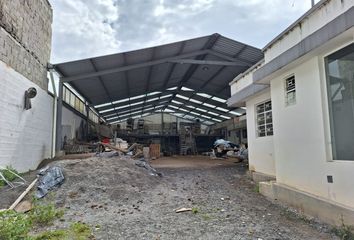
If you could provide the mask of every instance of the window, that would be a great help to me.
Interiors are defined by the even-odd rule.
[[[285,89],[286,93],[285,96],[285,100],[286,106],[292,105],[296,103],[296,96],[295,81],[295,77],[294,75],[285,79]]]
[[[329,109],[330,124],[333,160],[354,160],[354,147],[353,149],[354,141],[354,44],[352,44],[326,57],[325,62],[326,66],[327,86]]]
[[[257,137],[262,137],[269,136],[273,135],[272,113],[272,106],[271,101],[268,101],[263,103],[256,106],[256,119],[257,133]]]

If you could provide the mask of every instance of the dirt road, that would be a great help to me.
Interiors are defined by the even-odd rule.
[[[65,215],[65,221],[56,223],[58,228],[68,224],[73,221],[82,221],[93,227],[96,239],[204,239],[324,239],[336,239],[325,225],[310,223],[294,216],[283,208],[268,201],[257,192],[255,186],[246,176],[246,168],[239,164],[217,164],[204,168],[159,168],[165,177],[151,177],[145,169],[135,166],[133,160],[120,160],[115,158],[105,159],[91,158],[93,159],[62,161],[53,164],[64,166],[66,181],[52,196],[58,205],[66,208]],[[175,210],[183,207],[192,208],[195,212],[175,213]]]

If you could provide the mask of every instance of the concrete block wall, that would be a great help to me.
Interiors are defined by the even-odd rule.
[[[32,82],[0,61],[0,166],[8,166],[10,165],[19,171],[24,172],[30,169],[35,169],[42,160],[51,156],[52,136],[53,110],[53,98],[45,91],[39,88]],[[37,90],[37,96],[31,100],[33,107],[29,110],[24,110],[24,92],[30,87],[35,87]]]
[[[52,8],[47,0],[0,0],[0,166],[6,166],[10,165],[19,171],[24,172],[31,169],[35,169],[42,160],[51,156],[52,147],[53,111],[53,99],[47,92],[48,83],[47,76],[47,64],[50,60],[51,40]],[[37,89],[37,96],[32,99],[32,108],[29,110],[24,110],[24,96],[25,92],[29,87],[33,87]]]
[[[0,0],[0,60],[4,62],[30,80],[35,83],[43,89],[47,91],[48,83],[46,75],[46,68],[50,58],[52,30],[51,32],[52,16],[52,10],[48,0]]]

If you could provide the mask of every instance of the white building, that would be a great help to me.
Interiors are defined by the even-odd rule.
[[[263,60],[244,73],[238,76],[230,83],[232,96],[228,101],[229,106],[246,106],[249,149],[249,168],[256,180],[277,179],[274,181],[260,183],[260,192],[268,197],[285,202],[312,216],[316,216],[329,223],[340,224],[342,217],[346,224],[354,225],[354,58],[354,0],[322,0],[266,46],[263,50],[265,56]]]

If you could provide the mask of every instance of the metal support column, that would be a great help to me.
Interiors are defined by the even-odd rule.
[[[50,78],[53,89],[54,96],[53,101],[53,113],[52,132],[52,142],[51,153],[51,157],[53,158],[55,157],[56,147],[56,139],[57,113],[57,98],[58,100],[57,92],[56,90],[54,77],[53,70],[49,70],[50,74]]]
[[[56,134],[56,151],[57,153],[62,150],[62,118],[63,94],[63,82],[61,78],[59,79],[58,94],[58,100],[57,109]]]
[[[163,136],[164,132],[164,114],[165,113],[161,112],[161,133]]]
[[[86,113],[86,141],[88,141],[89,133],[89,128],[90,130],[89,123],[90,125],[89,120],[89,115],[90,109],[88,105],[88,104],[87,100],[85,103]]]

